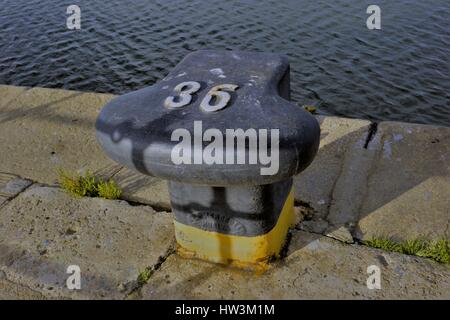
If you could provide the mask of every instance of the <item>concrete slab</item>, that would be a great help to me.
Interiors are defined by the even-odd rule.
[[[344,164],[350,160],[354,161],[347,168],[357,167],[362,177],[361,181],[354,180],[352,184],[346,188],[346,199],[354,197],[364,180],[362,174],[365,166],[357,165],[362,158],[365,162],[364,155],[369,152],[363,148],[369,131],[370,121],[342,118],[317,116],[321,127],[321,141],[318,153],[312,164],[303,172],[295,177],[295,198],[298,204],[310,206],[314,212],[313,216],[307,218],[314,221],[306,221],[301,227],[308,231],[317,232],[324,232],[328,226],[327,216],[329,215],[331,206],[337,206],[336,201],[342,200],[333,196],[339,179],[344,173]],[[352,158],[352,151],[358,150],[358,156],[363,156]]]
[[[0,112],[3,112],[3,108],[9,107],[9,104],[22,93],[29,89],[28,87],[9,86],[7,85],[0,85]]]
[[[375,236],[388,236],[400,240],[418,237],[436,238],[443,237],[450,237],[450,128],[392,122],[383,122],[378,127],[377,136],[381,137],[382,150],[370,171],[365,197],[361,205],[359,221],[356,231],[356,236],[361,239],[365,239]]]
[[[187,260],[172,254],[134,298],[151,299],[314,299],[446,299],[450,298],[450,268],[428,260],[394,253],[389,253],[359,245],[349,245],[321,236],[299,231],[294,233],[288,257],[264,274],[256,274],[194,260]],[[367,289],[368,276],[367,268],[372,265],[379,266],[381,273],[381,289]]]
[[[5,100],[9,101],[1,108],[0,122],[0,172],[10,172],[43,183],[52,184],[57,181],[57,169],[61,168],[72,172],[90,170],[95,172],[115,165],[100,149],[96,141],[93,126],[98,112],[103,105],[114,96],[110,95],[86,93],[62,90],[34,88],[25,91],[17,96],[17,92],[20,88],[5,86],[1,88],[7,95],[16,97],[12,99],[2,97],[1,104]]]
[[[0,172],[0,208],[8,200],[14,197],[25,189],[32,184],[32,181],[25,179],[23,179],[15,175]]]
[[[25,286],[3,279],[0,272],[0,300],[45,300],[46,298],[44,295]]]
[[[72,198],[59,189],[33,185],[6,205],[0,211],[0,270],[7,281],[19,284],[50,298],[124,298],[136,283],[139,273],[147,267],[155,266],[160,256],[164,256],[174,240],[173,226],[171,213],[156,212],[147,206],[131,206],[123,201],[114,201],[97,198]],[[69,265],[78,265],[81,270],[81,290],[68,290],[65,285],[69,275],[65,274]]]
[[[72,172],[84,173],[88,170],[103,178],[108,178],[116,174],[118,185],[124,189],[123,199],[150,204],[162,209],[170,210],[170,204],[166,182],[158,179],[146,176],[124,168],[109,159],[99,147],[95,138],[94,123],[99,111],[114,95],[101,94],[42,88],[29,88],[9,86],[0,86],[0,150],[4,151],[0,154],[0,171],[15,173],[41,183],[56,184],[58,177],[57,170],[62,169]],[[5,201],[5,197],[0,194],[0,202]]]
[[[450,237],[450,128],[388,122],[379,123],[377,131],[368,144],[370,121],[318,116],[322,131],[320,150],[312,165],[295,179],[296,214],[299,222],[297,229],[325,234],[339,241],[301,231],[294,231],[287,258],[262,276],[194,260],[188,261],[172,254],[138,293],[144,298],[270,298],[278,299],[321,298],[449,298],[449,268],[424,259],[385,252],[350,243],[356,238],[365,239],[375,236],[388,236],[400,240],[423,236],[429,238]],[[158,263],[158,258],[166,254],[173,237],[171,214],[155,211],[147,206],[131,206],[125,202],[88,198],[72,199],[59,189],[35,185],[30,187],[31,180],[51,184],[56,182],[58,168],[81,172],[89,170],[104,178],[113,177],[124,190],[124,198],[140,203],[150,204],[158,211],[171,210],[166,182],[131,171],[109,160],[97,145],[93,126],[99,110],[114,96],[49,89],[0,86],[0,249],[0,297],[93,298],[124,298],[135,284],[139,272]],[[66,269],[69,264],[79,264],[82,272],[82,291],[65,290]],[[371,264],[379,265],[382,272],[382,290],[368,290],[366,286],[366,267]]]

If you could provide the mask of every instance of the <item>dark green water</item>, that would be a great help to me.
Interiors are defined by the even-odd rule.
[[[6,84],[60,88],[120,94],[150,85],[163,77],[185,54],[198,49],[215,48],[278,52],[287,55],[291,61],[292,97],[297,103],[317,105],[320,113],[376,120],[397,120],[450,126],[450,0],[414,1],[317,1],[255,1],[231,1],[115,0],[107,1],[1,0],[0,5],[0,84]],[[382,31],[369,31],[366,26],[366,9],[369,4],[378,4],[382,11]],[[66,7],[75,3],[81,7],[81,31],[71,31],[66,28]]]

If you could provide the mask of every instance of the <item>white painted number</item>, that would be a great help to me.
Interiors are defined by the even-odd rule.
[[[228,92],[220,90],[235,91],[239,86],[232,84],[221,84],[223,85],[218,85],[212,88],[206,95],[202,101],[200,105],[200,109],[207,112],[214,112],[222,109],[226,107],[231,98],[231,96]],[[213,105],[210,104],[212,99],[215,99],[215,104]]]
[[[234,92],[239,86],[232,84],[222,84],[214,87],[206,94],[200,104],[200,109],[206,112],[214,112],[225,108],[232,97],[228,91]],[[181,108],[191,103],[193,94],[200,90],[201,84],[195,81],[187,81],[179,84],[174,88],[174,92],[178,95],[167,97],[164,102],[164,106],[170,109],[176,109]],[[213,104],[210,103],[214,100]]]
[[[171,96],[167,97],[164,103],[164,105],[168,108],[174,109],[183,107],[189,104],[192,100],[192,94],[198,91],[201,87],[199,83],[194,81],[186,81],[188,82],[183,82],[177,85],[174,90],[178,95],[177,97]],[[177,102],[174,100],[178,100]]]

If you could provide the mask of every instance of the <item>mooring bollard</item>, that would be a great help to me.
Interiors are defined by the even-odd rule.
[[[279,255],[285,242],[288,231],[294,222],[293,176],[305,169],[312,161],[318,149],[320,133],[319,125],[313,116],[290,101],[289,64],[286,58],[273,54],[227,51],[198,51],[188,55],[161,81],[149,87],[117,97],[102,109],[96,123],[97,139],[106,153],[117,162],[145,174],[169,180],[169,189],[172,208],[175,215],[175,232],[180,254],[222,263],[247,264],[263,262]]]

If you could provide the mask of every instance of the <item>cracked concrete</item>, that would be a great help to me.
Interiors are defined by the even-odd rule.
[[[151,277],[154,273],[158,271],[165,262],[171,255],[176,254],[175,242],[174,241],[173,245],[169,246],[165,254],[159,257],[157,262],[153,265],[147,267],[146,270],[149,274],[148,277]],[[135,297],[139,297],[139,293],[142,287],[147,283],[148,279],[146,279],[142,280],[138,277],[137,281],[133,288],[130,291],[125,298],[131,300],[137,298]]]
[[[400,241],[420,237],[434,239],[450,236],[448,227],[450,219],[450,151],[450,128],[391,122],[384,122],[365,126],[358,136],[352,131],[353,139],[347,138],[345,150],[341,147],[342,159],[339,166],[335,166],[335,178],[332,184],[328,183],[330,190],[329,201],[314,202],[308,193],[298,196],[311,201],[307,206],[313,208],[315,213],[312,218],[307,219],[298,226],[299,229],[315,233],[320,233],[350,243],[354,237],[362,241],[372,237],[390,237]],[[319,152],[317,166],[332,162],[325,157],[332,157],[338,150],[336,146],[333,153],[322,152],[322,148],[326,148],[328,142],[324,142]],[[317,185],[328,185],[319,180],[306,178],[308,185],[317,197]],[[296,178],[300,181],[311,173],[308,169]],[[328,204],[326,211],[320,204]]]
[[[342,169],[345,162],[345,156],[349,150],[359,145],[365,141],[370,124],[369,121],[319,116],[318,119],[321,129],[321,140],[318,154],[311,165],[303,172],[295,178],[295,198],[308,203],[316,210],[315,219],[324,219],[328,216],[330,206],[334,204],[333,193],[337,182],[342,173]]]
[[[368,175],[366,193],[363,201],[360,205],[357,229],[355,234],[360,240],[382,235],[402,240],[419,237],[433,238],[450,237],[447,227],[450,220],[450,128],[390,122],[383,122],[378,127],[377,137],[380,148],[378,156]]]
[[[27,179],[23,179],[15,175],[0,172],[0,208],[8,201],[12,200],[15,197],[21,192],[27,188],[33,183]]]
[[[368,121],[344,119],[330,117],[318,118],[321,125],[322,134],[320,148],[317,156],[312,165],[296,177],[296,198],[308,201],[309,205],[314,208],[316,215],[301,224],[299,229],[311,232],[326,234],[339,239],[343,239],[347,242],[352,242],[352,232],[359,216],[359,208],[365,193],[367,175],[380,148],[378,139],[376,135],[376,125]]]
[[[367,179],[372,163],[378,152],[380,144],[376,136],[366,148],[364,148],[364,139],[359,139],[349,146],[345,154],[340,173],[332,192],[332,201],[330,206],[328,215],[326,219],[330,225],[337,227],[357,222],[359,214],[359,207],[365,196],[366,191]]]
[[[101,152],[96,144],[93,123],[99,109],[114,96],[47,89],[0,86],[0,235],[0,298],[16,297],[21,298],[199,298],[365,298],[449,298],[449,267],[424,259],[379,251],[359,245],[359,240],[381,235],[393,236],[400,240],[417,236],[436,237],[449,236],[450,198],[450,128],[389,122],[373,123],[362,120],[318,116],[322,132],[319,153],[310,167],[295,178],[295,207],[297,223],[284,260],[275,263],[267,274],[259,275],[193,260],[185,260],[172,252],[173,241],[172,218],[166,182],[155,178],[142,176],[112,162]],[[124,199],[130,202],[89,198],[73,199],[53,186],[57,179],[57,168],[81,172],[88,170],[105,179],[113,177],[124,190]],[[365,290],[365,268],[370,262],[383,267],[383,291]],[[65,289],[66,268],[69,263],[79,264],[83,273],[84,288],[79,292]],[[146,269],[152,270],[148,284],[138,283],[138,274]]]
[[[274,264],[270,270],[262,274],[247,272],[216,265],[201,261],[184,259],[176,255],[172,255],[139,291],[134,298],[149,299],[315,299],[430,299],[450,299],[450,271],[448,267],[424,259],[392,253],[388,253],[363,246],[346,244],[318,235],[297,231],[293,237],[288,255],[284,261]],[[378,265],[381,270],[381,290],[369,290],[366,284],[368,276],[367,269],[369,265]]]
[[[132,290],[140,272],[149,266],[157,264],[159,260],[173,244],[174,239],[173,235],[172,214],[164,212],[156,212],[147,206],[131,206],[123,201],[114,201],[97,198],[73,198],[57,188],[34,185],[19,195],[0,210],[0,269],[5,275],[6,280],[25,286],[48,297],[57,298],[106,298],[122,299]],[[82,273],[82,290],[69,291],[66,287],[66,270],[69,265],[79,265]]]

